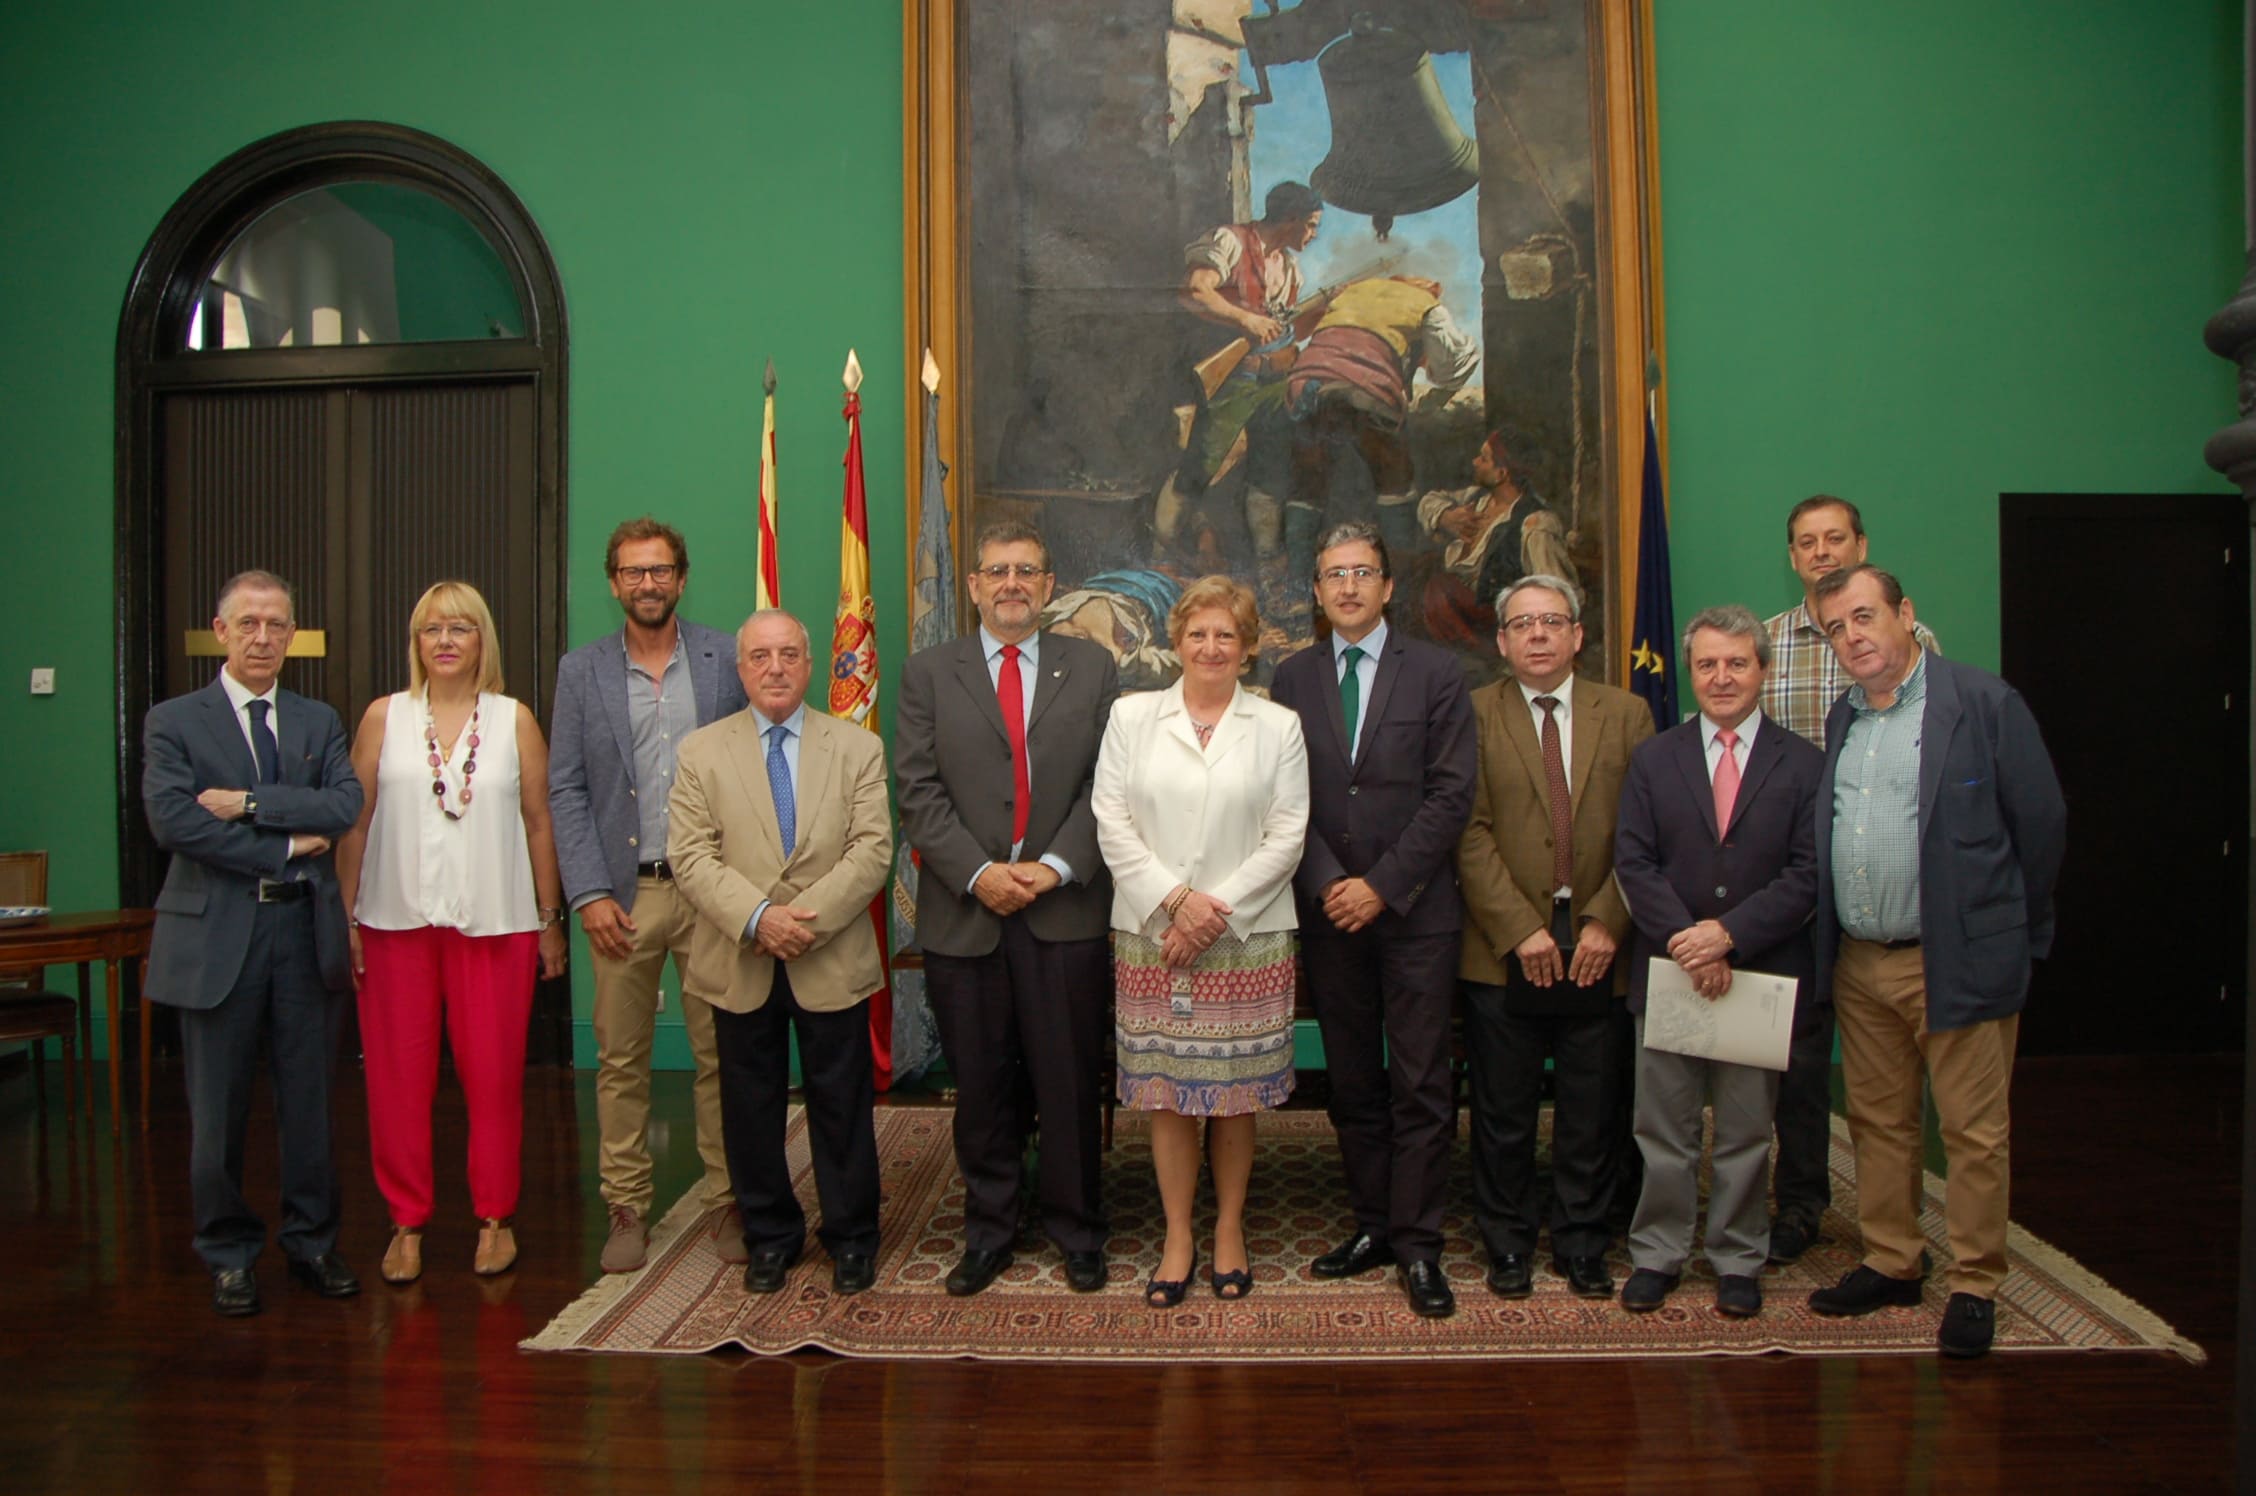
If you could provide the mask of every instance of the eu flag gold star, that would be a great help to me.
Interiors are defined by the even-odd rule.
[[[1648,641],[1640,640],[1631,656],[1633,673],[1649,672],[1657,678],[1665,676],[1665,657],[1651,649]]]

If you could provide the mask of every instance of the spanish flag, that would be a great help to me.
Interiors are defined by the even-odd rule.
[[[760,472],[757,521],[758,541],[756,604],[761,610],[781,607],[777,547],[776,505],[777,501],[777,469],[775,435],[775,405],[776,375],[771,358],[767,363],[764,378],[765,393],[760,454]]]
[[[869,538],[858,391],[863,375],[856,354],[850,350],[844,372],[844,417],[847,427],[839,592],[834,624],[828,703],[830,715],[878,733],[878,670],[874,599],[870,587]],[[871,996],[868,1015],[876,1089],[883,1091],[890,1088],[893,1015],[889,983]],[[887,899],[882,889],[872,902],[869,911],[882,957],[887,950]]]

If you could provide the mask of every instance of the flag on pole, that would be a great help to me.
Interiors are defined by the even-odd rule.
[[[938,439],[940,369],[928,348],[922,365],[923,405],[922,468],[911,599],[910,650],[918,651],[955,637],[953,598],[954,576],[950,522],[945,491],[947,468],[941,458]],[[939,1052],[937,1029],[926,998],[922,971],[904,969],[892,974],[892,1068],[895,1082],[912,1080],[929,1067]],[[898,953],[913,949],[919,869],[914,851],[905,838],[897,838],[891,895],[892,948]]]
[[[874,599],[870,587],[868,524],[858,391],[863,375],[856,354],[850,349],[844,372],[844,416],[848,430],[840,559],[840,584],[834,624],[828,703],[830,715],[879,733],[877,700],[878,670]],[[869,1020],[876,1088],[884,1092],[892,1083],[892,1002],[889,982],[870,997]],[[883,890],[871,902],[869,912],[884,962],[887,948],[887,899]]]
[[[1675,726],[1679,718],[1676,687],[1671,665],[1674,649],[1674,624],[1666,514],[1654,419],[1649,405],[1646,422],[1635,605],[1628,676],[1629,689],[1646,701],[1660,731]]]
[[[756,604],[759,609],[780,608],[780,596],[776,517],[777,475],[775,432],[775,403],[776,377],[772,358],[767,361],[764,377],[765,394],[760,452],[760,474],[758,504],[758,551]]]

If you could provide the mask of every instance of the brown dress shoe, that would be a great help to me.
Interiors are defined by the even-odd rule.
[[[516,1262],[518,1253],[511,1226],[502,1220],[489,1218],[482,1220],[473,1262],[473,1272],[480,1276],[495,1276],[508,1271]]]
[[[634,1211],[622,1205],[612,1204],[609,1208],[609,1232],[600,1257],[600,1269],[607,1274],[619,1274],[633,1271],[643,1266],[647,1257],[648,1232],[643,1218]]]
[[[420,1229],[396,1227],[382,1260],[380,1274],[386,1282],[396,1284],[415,1282],[423,1272]]]

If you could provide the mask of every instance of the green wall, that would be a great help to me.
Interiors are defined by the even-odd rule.
[[[2235,416],[2233,370],[2202,347],[2201,325],[2231,294],[2242,274],[2240,7],[2234,0],[1911,0],[1873,5],[1655,0],[1675,595],[1679,610],[1732,599],[1771,613],[1798,594],[1785,560],[1784,512],[1810,492],[1839,493],[1864,509],[1874,561],[1892,568],[1951,654],[1997,665],[1997,494],[2009,491],[2232,491],[2201,459],[2202,442]]]
[[[618,518],[653,509],[690,533],[693,617],[726,624],[750,608],[759,368],[772,355],[779,370],[784,602],[821,626],[834,600],[842,436],[836,375],[851,344],[866,367],[874,562],[888,670],[901,656],[900,7],[894,0],[759,5],[699,0],[627,9],[579,0],[396,0],[382,7],[329,8],[240,0],[188,13],[152,4],[12,7],[0,22],[0,176],[11,188],[0,253],[12,294],[0,298],[1,524],[35,571],[24,622],[0,635],[0,741],[9,745],[0,845],[50,848],[56,904],[115,902],[112,686],[113,350],[128,274],[164,210],[211,164],[262,135],[326,118],[392,119],[452,139],[508,180],[543,228],[562,275],[570,327],[571,642],[584,642],[616,621],[600,575],[600,543]],[[1734,597],[1768,610],[1792,596],[1778,523],[1792,500],[1822,487],[1865,504],[1879,545],[1954,653],[1995,661],[1995,494],[2002,489],[2219,489],[2198,448],[2232,413],[2231,372],[2201,349],[2198,329],[2240,278],[2239,17],[2232,0],[1910,0],[1874,7],[1745,0],[1656,0],[1677,597],[1682,607]],[[52,699],[22,694],[34,665],[60,672]]]

